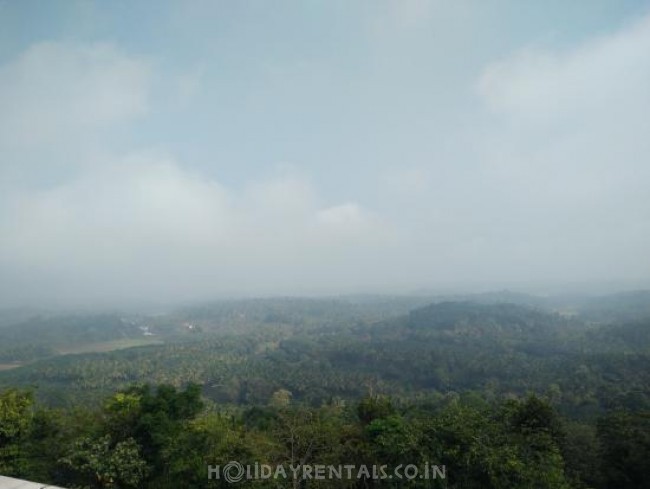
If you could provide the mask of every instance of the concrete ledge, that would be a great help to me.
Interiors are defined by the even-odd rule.
[[[64,489],[57,486],[55,486],[18,479],[2,476],[0,476],[0,489]]]

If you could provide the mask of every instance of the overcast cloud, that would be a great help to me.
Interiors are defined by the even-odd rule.
[[[650,15],[644,2],[594,1],[577,10],[558,1],[525,10],[519,2],[432,2],[268,2],[141,2],[137,7],[89,2],[0,2],[0,298],[0,305],[65,305],[181,301],[236,295],[324,294],[356,292],[404,292],[428,288],[615,282],[632,286],[650,283]]]

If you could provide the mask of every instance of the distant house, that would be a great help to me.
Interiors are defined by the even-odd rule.
[[[144,337],[145,336],[152,336],[155,334],[150,331],[149,326],[140,326],[139,328],[142,332]]]

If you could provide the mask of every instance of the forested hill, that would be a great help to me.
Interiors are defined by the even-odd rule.
[[[44,401],[58,404],[92,401],[135,382],[170,383],[179,387],[191,381],[200,384],[206,397],[229,405],[266,404],[277,390],[288,390],[295,401],[318,405],[330,399],[355,400],[371,391],[407,399],[436,399],[451,392],[476,394],[491,399],[535,393],[551,396],[559,409],[572,416],[595,416],[615,406],[650,406],[650,320],[602,325],[573,314],[565,314],[526,305],[461,301],[442,301],[422,305],[422,298],[396,299],[384,302],[366,298],[362,300],[271,299],[229,302],[183,309],[167,315],[126,318],[95,317],[97,329],[89,326],[93,319],[24,323],[22,331],[30,331],[15,346],[43,345],[42,338],[56,338],[56,345],[80,340],[71,334],[97,341],[99,330],[108,341],[78,347],[79,354],[47,356],[0,373],[0,386],[21,385],[37,386],[36,395]],[[140,341],[153,343],[146,346],[126,348]],[[5,351],[13,345],[8,343],[1,346]]]
[[[567,322],[558,315],[545,312],[520,305],[506,303],[490,304],[482,304],[465,301],[463,302],[448,302],[436,303],[412,311],[408,314],[406,323],[409,328],[420,330],[431,329],[453,331],[475,331],[479,334],[518,333],[533,333],[554,328],[567,326]]]
[[[615,322],[624,322],[644,320],[650,317],[650,291],[646,290],[619,293],[610,295],[589,298],[584,300],[578,305],[576,309],[579,315],[586,320],[597,322],[601,324]]]
[[[533,307],[508,303],[484,304],[465,301],[461,302],[444,301],[413,310],[406,315],[383,321],[366,327],[364,331],[376,341],[389,341],[412,345],[413,349],[422,347],[439,349],[447,348],[447,355],[452,351],[476,352],[481,355],[488,351],[495,352],[516,351],[537,356],[545,354],[555,354],[559,352],[576,352],[588,327],[582,320]]]

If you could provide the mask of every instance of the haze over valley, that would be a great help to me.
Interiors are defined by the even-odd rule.
[[[178,1],[0,0],[0,488],[57,486],[72,489],[165,489],[217,487],[523,489],[647,489],[650,484],[650,4],[645,0],[544,1],[486,0]],[[302,468],[301,477],[278,477],[284,467]],[[341,467],[355,467],[354,475],[341,476]]]

